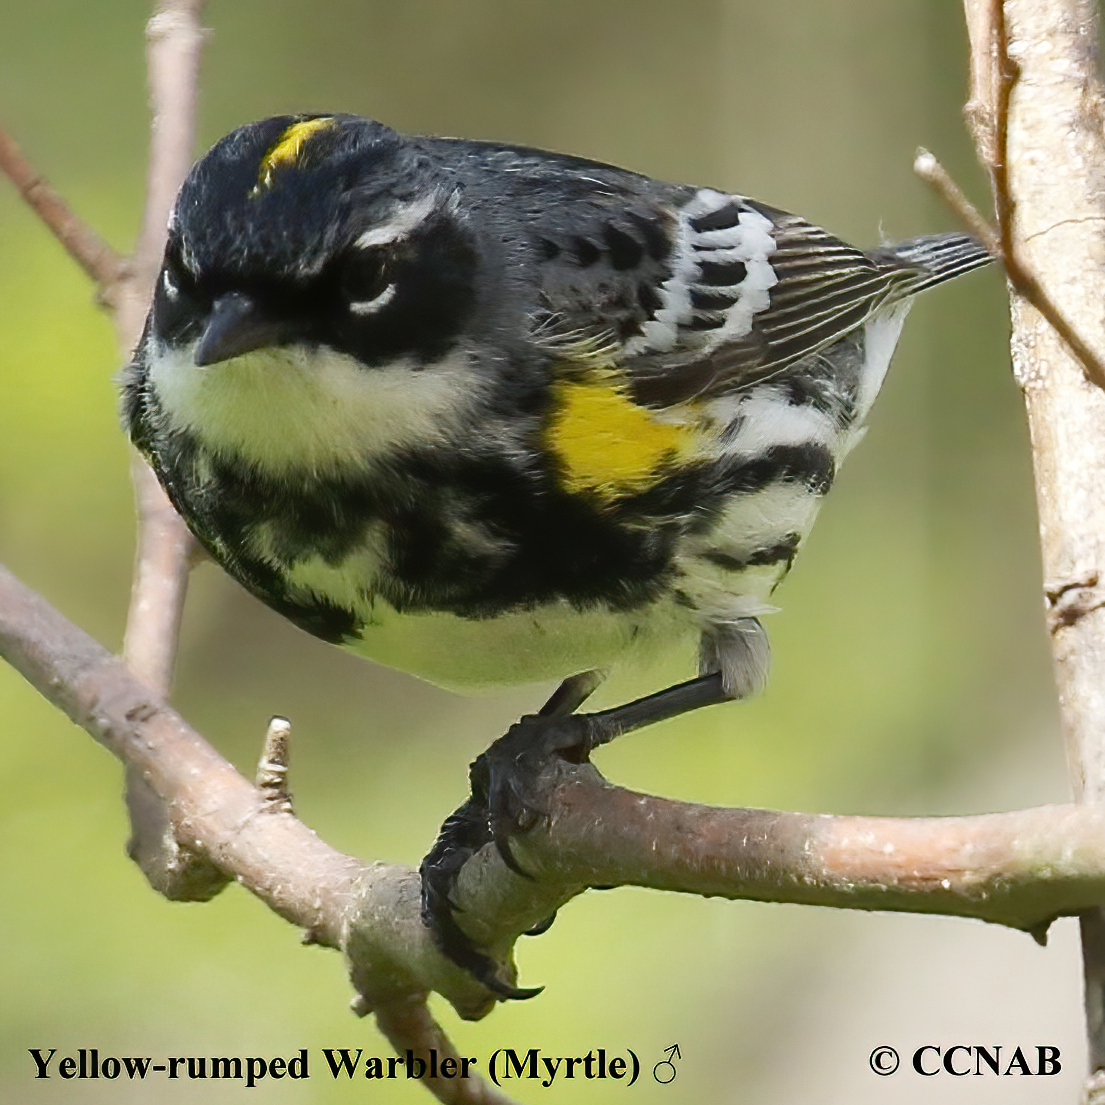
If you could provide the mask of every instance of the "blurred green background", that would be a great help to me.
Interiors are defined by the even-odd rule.
[[[953,226],[910,169],[916,146],[928,145],[980,201],[986,193],[960,125],[965,47],[958,6],[941,0],[466,0],[211,0],[200,112],[201,146],[248,119],[285,111],[338,110],[373,115],[400,129],[507,140],[588,155],[659,176],[744,192],[802,214],[861,244]],[[770,622],[776,671],[763,699],[658,727],[603,751],[598,764],[613,781],[687,800],[820,811],[917,814],[1005,808],[1067,798],[1042,622],[1030,471],[1021,404],[1008,369],[1002,280],[988,272],[938,290],[916,306],[867,440],[849,461]],[[619,890],[576,900],[547,935],[519,947],[522,983],[549,985],[539,1000],[502,1007],[477,1026],[438,1008],[461,1053],[486,1058],[497,1046],[538,1047],[552,1056],[631,1047],[650,1065],[675,1041],[684,1055],[674,1084],[523,1086],[523,1101],[787,1101],[931,1101],[926,1079],[877,1080],[866,1068],[872,1046],[961,1042],[1061,1045],[1063,1077],[941,1084],[946,1100],[1052,1101],[1073,1098],[1081,1061],[1077,964],[1069,923],[1046,953],[1021,936],[948,919],[858,915]],[[373,1025],[353,1019],[338,956],[297,946],[297,933],[235,886],[209,905],[166,904],[122,855],[127,831],[118,764],[0,667],[3,800],[0,804],[0,1101],[237,1100],[240,1085],[36,1081],[27,1048],[98,1047],[102,1055],[287,1055],[302,1047],[347,1046],[388,1053]],[[464,798],[467,762],[549,688],[469,701],[348,657],[291,629],[206,564],[194,575],[175,698],[181,711],[249,774],[269,715],[283,712],[294,722],[293,780],[299,815],[333,845],[361,856],[417,864],[443,817]],[[117,426],[113,375],[121,361],[86,280],[2,180],[0,187],[0,559],[113,650],[120,645],[133,545],[127,446]],[[147,137],[141,0],[45,0],[5,9],[0,44],[0,120],[80,214],[125,251],[138,228]],[[272,1102],[429,1101],[409,1084],[332,1083],[315,1051],[311,1081],[270,1083],[250,1093]],[[600,696],[609,703],[656,684],[658,674],[612,679]],[[663,677],[684,676],[679,657]]]

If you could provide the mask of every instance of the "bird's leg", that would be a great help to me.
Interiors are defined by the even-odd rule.
[[[509,846],[509,837],[528,831],[548,812],[539,806],[540,779],[545,767],[555,756],[572,763],[586,763],[592,750],[627,732],[707,706],[732,700],[719,673],[712,673],[609,710],[588,714],[574,713],[602,681],[600,673],[588,672],[566,679],[536,715],[524,716],[472,763],[470,770],[470,798],[445,821],[435,845],[421,865],[423,922],[431,928],[443,953],[503,998],[521,999],[535,996],[541,989],[519,989],[501,982],[496,963],[477,948],[456,923],[451,895],[463,864],[486,844],[493,842],[507,866],[523,877],[532,878],[516,861]],[[547,930],[552,918],[530,931],[534,935]]]

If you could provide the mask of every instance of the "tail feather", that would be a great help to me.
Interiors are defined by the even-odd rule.
[[[937,235],[924,235],[886,246],[874,252],[874,256],[916,269],[916,278],[907,285],[906,294],[911,295],[957,276],[989,264],[993,259],[981,241],[969,235],[960,233],[948,233]]]

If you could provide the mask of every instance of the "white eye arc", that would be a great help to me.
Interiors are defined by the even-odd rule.
[[[171,301],[176,301],[179,296],[179,289],[174,283],[171,278],[168,269],[162,271],[162,286],[167,298]]]
[[[432,214],[437,204],[437,195],[431,195],[417,201],[399,206],[394,210],[390,219],[383,223],[364,232],[355,242],[354,247],[362,249],[393,243],[404,238]]]
[[[352,302],[348,305],[350,312],[357,315],[364,316],[375,314],[387,305],[394,297],[396,290],[395,282],[389,284],[381,293],[371,299]]]

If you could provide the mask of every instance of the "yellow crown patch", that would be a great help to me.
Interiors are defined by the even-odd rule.
[[[259,168],[258,181],[251,194],[255,195],[272,187],[276,171],[281,168],[292,168],[298,161],[308,140],[314,135],[335,125],[334,119],[330,117],[322,117],[294,123],[284,130],[277,141],[262,158]]]

